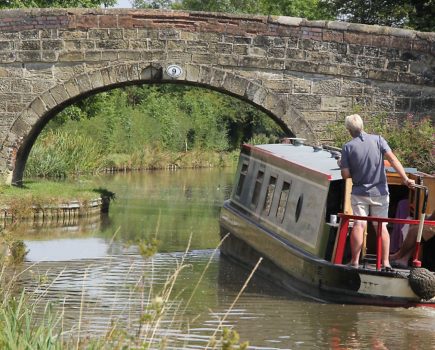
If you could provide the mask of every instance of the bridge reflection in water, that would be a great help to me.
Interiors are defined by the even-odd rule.
[[[82,335],[105,335],[108,328],[115,322],[134,336],[138,329],[138,321],[149,303],[159,292],[183,259],[186,266],[179,275],[162,320],[156,330],[155,341],[166,338],[166,344],[172,349],[203,348],[230,307],[244,283],[249,272],[213,253],[218,241],[217,217],[220,204],[231,189],[232,173],[207,170],[118,175],[99,178],[106,186],[118,194],[110,213],[110,224],[86,233],[75,233],[45,236],[40,233],[37,238],[25,237],[30,252],[25,266],[30,269],[21,277],[23,285],[34,300],[38,299],[41,309],[47,301],[54,302],[57,308],[64,311],[64,329],[80,329]],[[254,276],[244,293],[229,313],[224,325],[236,329],[243,341],[248,339],[253,349],[368,349],[384,347],[390,349],[431,348],[435,342],[435,309],[395,309],[361,306],[322,304],[310,301],[283,291],[261,276]],[[160,222],[157,234],[162,243],[157,254],[148,260],[139,255],[137,246],[128,242],[156,231],[156,222]],[[186,305],[209,260],[209,266],[190,304]],[[190,252],[183,255],[191,234],[192,240]],[[114,240],[112,234],[121,227]]]

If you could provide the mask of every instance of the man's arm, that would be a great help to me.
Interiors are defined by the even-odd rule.
[[[341,175],[343,179],[351,178],[351,174],[349,169],[347,168],[342,168],[341,171]]]
[[[409,179],[401,163],[392,151],[387,151],[384,155],[385,158],[389,161],[391,165],[401,177],[404,184],[409,187],[411,188],[415,186],[415,181],[411,179]]]

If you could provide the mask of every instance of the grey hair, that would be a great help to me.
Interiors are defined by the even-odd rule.
[[[354,136],[357,136],[363,129],[363,121],[359,114],[354,114],[352,115],[346,116],[345,121],[345,126],[348,131]]]

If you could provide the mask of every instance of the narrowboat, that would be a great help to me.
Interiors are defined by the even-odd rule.
[[[348,265],[350,258],[349,236],[354,220],[362,217],[353,216],[350,204],[351,180],[343,180],[336,160],[340,150],[329,147],[305,145],[301,139],[288,139],[283,144],[243,145],[240,156],[231,198],[224,202],[220,213],[221,254],[251,268],[263,257],[258,269],[262,274],[285,288],[322,302],[410,307],[419,306],[435,306],[435,281],[434,266],[421,265],[421,254],[429,254],[424,243],[420,250],[420,241],[416,239],[414,266],[382,270],[380,263],[382,244],[376,222],[388,222],[389,232],[396,225],[418,225],[420,234],[424,225],[435,226],[435,221],[425,220],[425,214],[435,210],[435,197],[427,195],[431,190],[435,191],[435,177],[412,168],[405,168],[408,176],[416,181],[416,188],[410,189],[402,184],[398,175],[393,168],[386,168],[390,197],[389,218],[364,217],[368,222],[361,262],[358,268]],[[402,200],[408,201],[409,215],[406,219],[394,217]]]

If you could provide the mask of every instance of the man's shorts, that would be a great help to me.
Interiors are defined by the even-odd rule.
[[[389,195],[379,196],[373,197],[367,196],[351,195],[351,206],[353,211],[353,215],[362,216],[371,216],[384,218],[388,218],[389,200]]]

